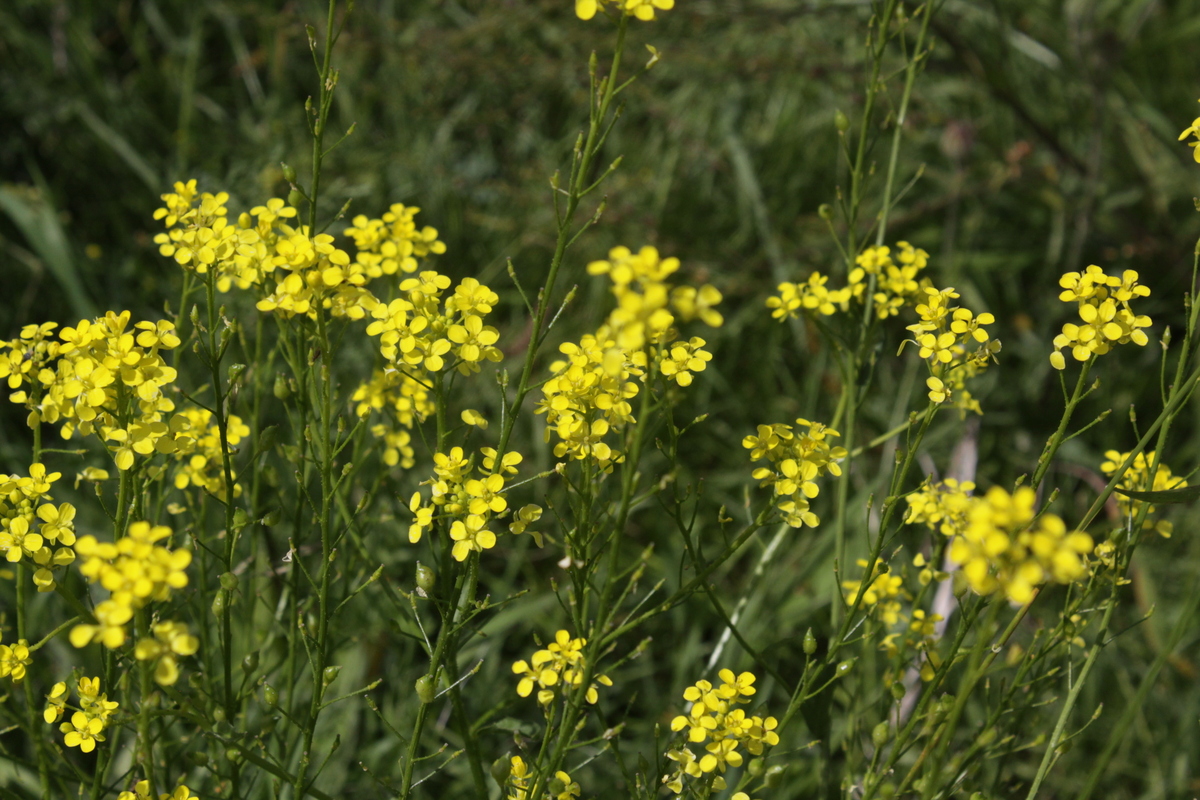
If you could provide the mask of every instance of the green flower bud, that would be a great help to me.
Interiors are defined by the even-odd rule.
[[[506,757],[502,757],[495,760],[490,767],[490,774],[499,786],[504,787],[511,773],[511,760]]]
[[[328,666],[323,670],[322,677],[323,686],[327,687],[336,680],[341,670],[341,666],[331,665],[333,666]]]
[[[436,577],[434,571],[429,567],[418,562],[416,572],[416,586],[423,592],[427,594],[433,590],[436,584]]]
[[[433,677],[429,675],[424,675],[415,682],[415,689],[418,697],[421,702],[426,704],[432,702],[436,696],[436,687]]]
[[[807,656],[811,656],[815,654],[817,650],[818,644],[812,629],[810,626],[807,630],[804,636],[803,643],[803,651]]]

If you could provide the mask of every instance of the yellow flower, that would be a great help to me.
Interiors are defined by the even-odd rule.
[[[481,516],[472,513],[464,520],[456,520],[451,524],[450,535],[455,542],[452,551],[452,555],[455,560],[460,562],[466,559],[470,552],[490,549],[496,545],[496,535],[485,527],[487,521]]]
[[[82,712],[75,712],[69,723],[63,723],[59,729],[66,734],[64,741],[68,747],[79,747],[82,752],[89,753],[94,750],[98,741],[105,741],[101,733],[104,728],[103,722],[97,718],[90,718]]]

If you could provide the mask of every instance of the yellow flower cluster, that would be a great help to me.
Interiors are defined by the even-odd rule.
[[[311,235],[307,226],[293,227],[287,223],[298,215],[296,210],[277,197],[240,215],[235,224],[228,221],[227,192],[198,194],[195,179],[175,184],[173,193],[161,195],[165,205],[155,211],[154,218],[161,219],[168,230],[155,236],[161,255],[174,258],[179,264],[200,274],[215,273],[218,290],[225,292],[236,284],[240,290],[262,285],[264,294],[256,305],[260,311],[276,313],[286,318],[298,315],[315,318],[318,309],[328,309],[333,316],[362,320],[379,302],[365,287],[369,277],[363,265],[335,246],[333,237],[327,234]]]
[[[28,665],[32,663],[31,654],[27,639],[20,639],[15,645],[8,645],[0,644],[0,678],[10,677],[14,684],[18,684],[25,678]]]
[[[179,414],[186,423],[180,423],[175,458],[179,463],[173,473],[173,484],[178,489],[183,490],[193,486],[219,498],[223,503],[226,499],[223,459],[219,429],[212,419],[212,413],[205,409],[188,409]],[[236,415],[230,415],[227,421],[227,441],[231,448],[240,443],[243,438],[250,435],[250,428]],[[236,470],[233,474],[235,497],[240,496],[242,489],[237,483]]]
[[[777,288],[779,294],[768,298],[765,305],[772,310],[772,317],[779,320],[796,317],[803,312],[814,312],[828,317],[839,311],[847,311],[851,300],[862,300],[869,286],[869,276],[875,276],[875,290],[872,298],[876,318],[883,319],[899,314],[900,309],[919,300],[921,286],[917,276],[928,264],[928,253],[903,241],[897,243],[898,252],[893,260],[891,248],[884,246],[867,247],[856,257],[856,267],[851,270],[845,286],[834,290],[828,287],[828,276],[814,271],[804,283],[783,282]]]
[[[756,690],[753,685],[756,678],[750,671],[735,675],[730,669],[721,669],[718,674],[721,684],[716,686],[704,679],[684,690],[683,697],[692,704],[686,714],[676,716],[671,723],[671,729],[676,732],[687,731],[687,744],[669,750],[665,755],[679,765],[674,773],[663,777],[663,783],[677,795],[683,795],[685,782],[689,779],[705,779],[712,790],[721,790],[727,787],[723,775],[727,768],[740,766],[744,759],[739,746],[755,756],[762,755],[764,748],[779,744],[778,723],[774,717],[749,716],[737,705],[749,703]],[[703,755],[698,758],[689,745],[704,745]]]
[[[380,218],[369,218],[364,215],[357,215],[343,233],[354,240],[357,251],[355,260],[369,278],[375,278],[400,272],[413,273],[418,269],[418,260],[433,254],[443,254],[446,250],[445,244],[438,240],[438,231],[430,226],[418,229],[414,219],[420,208],[396,203]]]
[[[371,434],[384,442],[383,462],[389,466],[399,465],[407,470],[416,464],[410,431],[415,422],[422,422],[437,411],[427,384],[413,377],[409,372],[390,368],[375,371],[371,378],[358,386],[351,397],[357,416],[364,417],[375,411],[386,412],[387,420],[371,426]]]
[[[919,356],[928,362],[931,375],[926,381],[930,401],[941,404],[953,399],[955,407],[982,413],[978,403],[965,388],[965,381],[984,369],[994,360],[1001,347],[999,340],[991,339],[983,326],[995,323],[993,315],[986,312],[976,315],[967,308],[950,305],[950,301],[959,297],[953,288],[939,290],[931,287],[922,289],[922,301],[916,306],[919,322],[907,326],[919,351]],[[976,344],[975,350],[967,350],[969,344]]]
[[[137,454],[144,456],[157,452],[174,452],[177,420],[165,421],[165,416],[176,409],[174,403],[164,395],[164,389],[175,380],[176,370],[165,363],[160,351],[173,349],[181,343],[170,321],[139,322],[129,327],[130,312],[109,312],[103,317],[60,330],[58,343],[45,340],[54,324],[40,325],[32,336],[8,344],[12,353],[19,342],[35,361],[37,385],[33,393],[23,389],[10,397],[16,402],[24,403],[31,409],[29,424],[62,422],[61,436],[68,439],[77,428],[84,435],[94,433],[107,444],[119,469],[130,469]],[[31,382],[30,372],[17,373],[10,370],[9,384],[15,388],[14,376]]]
[[[904,521],[911,524],[923,524],[933,531],[937,531],[948,537],[960,534],[966,530],[975,484],[970,481],[960,482],[952,478],[946,478],[942,482],[926,483],[917,490],[906,496],[908,507]]]
[[[575,0],[575,8],[578,18],[585,21],[593,18],[598,10],[604,10],[607,5],[611,5],[618,11],[627,16],[633,16],[642,21],[649,21],[654,19],[656,10],[671,10],[674,6],[674,0]]]
[[[1193,148],[1192,153],[1196,162],[1200,164],[1200,117],[1197,117],[1188,128],[1184,129],[1178,137],[1180,142],[1190,136],[1194,136],[1197,141],[1188,142],[1188,146]]]
[[[588,641],[583,638],[572,638],[567,630],[558,630],[554,640],[547,648],[535,651],[529,660],[518,660],[512,666],[513,673],[520,676],[517,688],[518,696],[529,697],[536,685],[538,702],[544,706],[550,705],[563,687],[568,691],[582,682],[586,664],[582,650]],[[585,693],[587,702],[594,704],[598,701],[597,685],[612,686],[612,680],[603,674],[597,675]]]
[[[1014,603],[1023,604],[1032,599],[1035,589],[1050,579],[1061,584],[1068,584],[1087,576],[1087,566],[1084,557],[1093,550],[1093,538],[1081,531],[1069,532],[1061,518],[1051,513],[1036,514],[1036,491],[1027,486],[1018,488],[1012,495],[1000,487],[993,487],[982,497],[970,498],[965,529],[950,542],[949,557],[959,565],[968,585],[979,594],[1003,593]]]
[[[106,741],[102,733],[119,706],[118,702],[108,700],[106,694],[100,692],[100,678],[81,677],[76,688],[79,701],[79,707],[70,706],[74,711],[69,721],[61,723],[59,730],[65,734],[64,740],[67,747],[79,747],[82,752],[89,753],[95,749],[96,743]],[[46,724],[54,724],[62,717],[67,706],[68,694],[66,683],[59,682],[52,687],[43,716]]]
[[[528,766],[520,756],[513,756],[510,760],[510,766],[508,780],[509,793],[508,800],[529,800],[529,786],[530,774]],[[555,773],[554,779],[548,782],[546,798],[550,800],[573,800],[581,793],[581,786],[566,772],[558,769]]]
[[[135,784],[134,789],[130,791],[122,791],[116,800],[154,800],[150,793],[149,781],[143,780]],[[159,794],[158,800],[199,800],[185,784],[179,784],[172,792]]]
[[[1053,341],[1056,350],[1049,356],[1052,366],[1059,370],[1064,369],[1066,362],[1061,350],[1068,347],[1076,361],[1086,361],[1094,356],[1106,354],[1114,344],[1121,344],[1131,341],[1140,346],[1147,344],[1148,338],[1143,329],[1153,324],[1147,315],[1135,315],[1128,305],[1133,298],[1149,296],[1151,289],[1138,283],[1138,272],[1126,269],[1121,277],[1109,276],[1097,265],[1089,265],[1084,273],[1072,272],[1063,275],[1059,282],[1063,289],[1058,298],[1065,303],[1076,302],[1080,321],[1084,324],[1066,323]]]
[[[61,477],[61,473],[47,471],[42,463],[31,464],[28,476],[0,475],[0,551],[11,564],[29,559],[35,566],[33,580],[39,592],[52,591],[55,587],[54,571],[70,564],[75,560],[75,552],[72,548],[76,541],[74,521],[77,509],[70,503],[54,504],[50,493],[51,485]]]
[[[109,592],[109,598],[97,604],[93,612],[97,624],[79,624],[70,632],[70,641],[76,647],[83,647],[94,641],[99,641],[112,650],[125,644],[127,634],[125,627],[136,611],[151,602],[161,602],[169,599],[171,589],[182,589],[189,582],[185,570],[191,561],[191,552],[184,549],[170,550],[156,543],[172,535],[166,526],[152,526],[146,521],[131,523],[126,534],[114,543],[102,543],[90,535],[79,538],[75,546],[76,552],[83,560],[79,570],[91,582],[98,583]],[[183,654],[182,650],[172,648],[175,653]]]
[[[55,381],[55,372],[51,369],[59,351],[59,343],[52,338],[58,323],[49,323],[24,325],[16,339],[9,341],[0,341],[0,379],[4,379],[9,389],[14,390],[10,397],[11,402],[25,405],[31,412],[27,422],[30,427],[39,424],[41,417],[35,410],[39,405],[44,388]]]
[[[862,580],[845,580],[842,584],[847,604],[851,606],[858,601],[861,593],[862,597],[861,603],[877,616],[887,625],[894,625],[901,619],[902,603],[896,598],[909,596],[903,587],[903,578],[899,575],[891,572],[886,562],[877,558],[870,583],[864,587]],[[870,562],[864,559],[857,559],[857,565],[865,570]]]
[[[464,278],[451,294],[443,296],[451,284],[450,278],[433,271],[423,271],[416,277],[405,279],[399,287],[406,296],[374,307],[367,334],[380,337],[380,349],[390,368],[408,373],[414,380],[428,384],[426,373],[435,373],[447,368],[456,368],[463,376],[478,372],[482,361],[500,362],[503,354],[495,345],[499,337],[498,330],[482,322],[498,301],[498,296],[474,278]]]
[[[810,509],[810,500],[820,493],[815,480],[823,474],[841,475],[839,460],[847,457],[847,451],[841,447],[831,446],[829,438],[840,436],[838,432],[819,423],[797,418],[796,423],[803,432],[793,430],[792,426],[785,424],[759,425],[755,435],[744,437],[743,446],[751,451],[751,461],[767,459],[770,465],[755,469],[751,475],[764,487],[772,485],[776,504],[788,525],[798,528],[805,526],[816,527],[821,520]]]
[[[673,286],[667,281],[681,266],[676,258],[661,258],[656,248],[645,246],[635,253],[623,246],[611,249],[607,260],[593,261],[586,267],[591,275],[607,275],[617,304],[595,335],[586,335],[577,343],[564,343],[559,350],[566,357],[551,364],[551,377],[543,386],[543,396],[536,413],[547,413],[546,441],[554,432],[559,440],[554,449],[557,457],[593,458],[606,470],[623,459],[623,453],[604,440],[609,433],[619,434],[626,424],[635,421],[629,401],[641,391],[633,377],[645,381],[650,367],[682,387],[691,385],[695,373],[703,371],[713,356],[703,349],[707,342],[699,337],[681,338],[674,325],[697,319],[714,328],[723,324],[723,317],[716,309],[723,296],[714,286]]]
[[[684,286],[673,288],[666,280],[679,269],[680,261],[673,257],[663,259],[655,247],[644,246],[636,254],[624,246],[611,249],[608,259],[588,263],[587,270],[590,275],[607,275],[612,283],[612,291],[617,303],[602,329],[615,340],[617,347],[630,352],[640,351],[648,344],[659,344],[670,341],[677,314],[683,322],[698,318],[711,327],[723,325],[723,317],[715,308],[722,300],[721,293],[709,284],[698,288]],[[597,338],[609,338],[602,332]]]
[[[424,499],[420,491],[414,492],[409,507],[415,518],[409,529],[409,541],[414,544],[420,541],[425,530],[434,526],[436,520],[449,521],[449,534],[454,543],[451,555],[458,561],[464,561],[472,551],[482,552],[495,546],[498,538],[489,527],[492,522],[503,518],[510,511],[505,496],[505,476],[515,474],[522,457],[518,452],[508,452],[497,462],[496,450],[482,447],[480,477],[473,477],[476,468],[473,459],[466,457],[462,448],[455,446],[447,453],[434,453],[434,477],[425,483],[430,486],[430,505],[423,505]],[[513,533],[525,532],[526,526],[540,517],[541,509],[535,505],[527,505],[516,514],[510,529]]]
[[[1166,464],[1156,462],[1156,451],[1151,451],[1138,454],[1116,488],[1134,491],[1161,491],[1184,488],[1189,485],[1187,480],[1180,476],[1175,476]],[[1147,504],[1147,517],[1156,513],[1156,506],[1115,493],[1115,497],[1122,514],[1132,522]],[[1104,453],[1105,460],[1101,465],[1101,470],[1107,475],[1113,475],[1131,454],[1110,450]],[[1173,530],[1171,521],[1163,520],[1152,523],[1148,517],[1143,523],[1144,528],[1152,527],[1165,538],[1169,538]],[[1150,480],[1150,465],[1153,461],[1156,467],[1154,477]]]
[[[553,362],[550,367],[552,376],[542,387],[543,399],[538,402],[536,413],[547,413],[546,441],[553,431],[560,441],[555,444],[554,452],[557,457],[569,456],[575,459],[593,458],[605,469],[623,460],[623,453],[606,442],[605,437],[610,433],[619,434],[626,424],[635,421],[630,400],[639,393],[640,387],[631,378],[644,376],[646,359],[644,351],[630,352],[620,349],[612,338],[585,335],[578,343],[564,342],[559,349],[566,358]]]
[[[199,640],[191,634],[186,624],[170,621],[154,624],[151,629],[153,636],[140,639],[136,644],[134,653],[136,660],[153,662],[155,666],[154,678],[160,685],[169,686],[177,682],[179,674],[177,656],[193,656],[199,648]]]

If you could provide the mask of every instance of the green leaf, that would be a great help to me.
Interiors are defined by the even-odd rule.
[[[1135,500],[1153,503],[1178,504],[1190,502],[1200,497],[1200,485],[1181,488],[1157,491],[1142,491],[1126,490],[1118,488],[1114,491]]]

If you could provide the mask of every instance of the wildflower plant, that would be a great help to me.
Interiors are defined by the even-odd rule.
[[[902,190],[899,155],[937,4],[877,3],[866,46],[867,82],[857,124],[835,117],[845,183],[819,212],[830,232],[829,263],[752,290],[664,247],[601,246],[598,235],[622,159],[607,151],[629,89],[661,60],[631,66],[631,36],[651,35],[672,0],[576,0],[572,22],[596,36],[577,140],[550,181],[549,262],[473,271],[411,197],[378,210],[331,206],[328,156],[354,129],[333,140],[339,5],[331,0],[323,29],[307,29],[317,70],[316,92],[305,106],[307,175],[281,163],[278,185],[253,197],[181,175],[150,212],[157,254],[174,273],[179,298],[153,317],[125,311],[27,324],[0,345],[0,377],[29,429],[28,454],[0,475],[0,553],[4,554],[0,709],[19,797],[137,800],[317,798],[370,790],[401,799],[441,796],[543,800],[801,796],[816,783],[857,798],[940,797],[1018,785],[1034,799],[1051,774],[1133,574],[1135,553],[1172,533],[1165,509],[1191,479],[1169,433],[1200,381],[1194,358],[1199,307],[1189,301],[1184,336],[1162,339],[1162,408],[1129,437],[1114,429],[1092,484],[1070,483],[1064,445],[1108,416],[1077,426],[1074,413],[1100,388],[1088,375],[1117,344],[1147,345],[1154,322],[1134,306],[1152,293],[1134,270],[1067,272],[1058,297],[1078,315],[1040,352],[1062,380],[1068,354],[1083,367],[1052,434],[1025,476],[947,464],[939,441],[969,424],[988,425],[988,377],[1005,371],[999,320],[967,283],[949,287],[939,258],[890,231]],[[769,380],[812,369],[814,407],[741,428],[724,423],[720,405],[754,401],[729,384],[721,346],[733,330],[783,330],[795,337]],[[739,456],[721,473],[693,455],[700,436]],[[768,641],[753,632],[777,584],[782,609]],[[1111,502],[1113,526],[1101,536],[1096,518]],[[641,689],[655,680],[677,684],[671,695]],[[893,424],[878,425],[876,405],[888,405]]]

